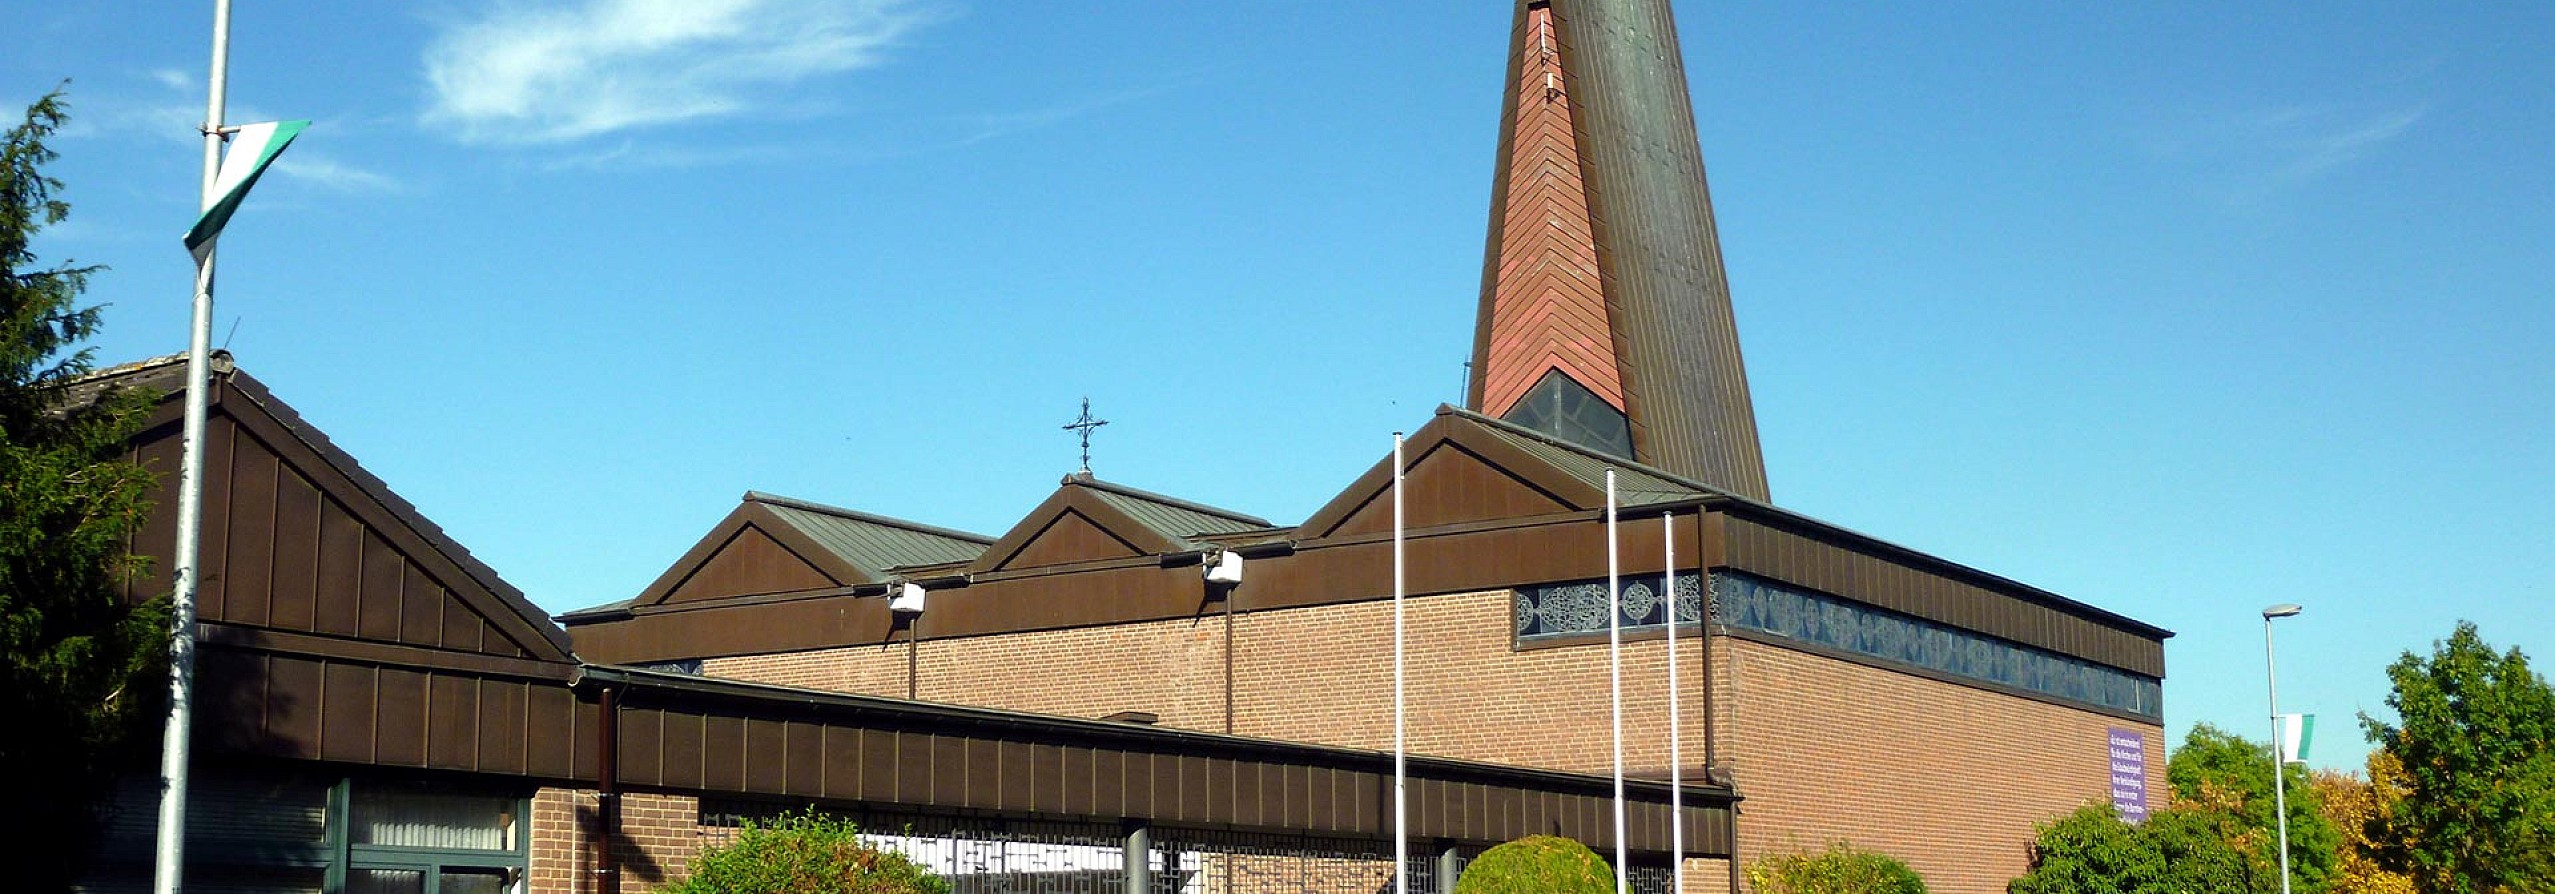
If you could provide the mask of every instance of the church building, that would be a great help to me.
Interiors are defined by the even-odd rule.
[[[1608,628],[1621,626],[1626,766],[1640,780],[1682,779],[1736,798],[1727,820],[1736,860],[1706,854],[1683,871],[1726,891],[1747,860],[1844,841],[1904,858],[1938,891],[1995,893],[2025,868],[2034,825],[2099,800],[2135,815],[2162,785],[2163,628],[1785,509],[1769,489],[1675,29],[1667,0],[1521,0],[1515,10],[1467,404],[1440,408],[1408,437],[1402,470],[1385,456],[1306,519],[1283,523],[1075,473],[1003,532],[973,533],[801,499],[752,492],[632,599],[561,615],[576,657],[666,679],[773,686],[1365,752],[1391,748],[1395,472],[1406,507],[1409,750],[1429,758],[1591,776],[1611,772]],[[1608,598],[1608,478],[1620,521],[1620,600]],[[1678,668],[1681,740],[1671,752],[1667,677]]]

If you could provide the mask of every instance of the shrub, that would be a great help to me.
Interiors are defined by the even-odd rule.
[[[1493,847],[1470,862],[1462,873],[1455,888],[1456,894],[1613,894],[1613,868],[1581,842],[1553,836],[1530,836]]]
[[[730,843],[705,849],[691,861],[689,874],[682,882],[665,889],[665,894],[950,894],[950,883],[930,874],[903,855],[863,841],[854,823],[810,812],[783,815],[767,823],[748,821]]]
[[[1841,841],[1823,852],[1813,854],[1800,852],[1772,855],[1756,861],[1745,871],[1752,888],[1760,894],[1924,894],[1928,890],[1921,876],[1898,859],[1879,852],[1858,850]]]

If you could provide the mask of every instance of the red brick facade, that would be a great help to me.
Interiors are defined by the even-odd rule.
[[[624,894],[644,894],[682,878],[692,857],[706,844],[725,840],[731,832],[723,827],[701,826],[698,798],[632,792],[623,796],[620,831],[613,848]],[[589,831],[594,827],[597,798],[593,791],[544,787],[533,800],[530,894],[593,894],[600,891]]]
[[[1784,850],[1817,849],[1839,840],[1898,856],[1922,873],[1934,892],[1999,892],[2026,868],[2033,825],[2108,795],[2107,730],[2137,728],[2145,739],[2148,792],[2164,791],[2162,727],[1735,638],[1720,638],[1715,662],[1722,752],[1743,795],[1739,850],[1747,859]]]
[[[1843,841],[1901,856],[1942,892],[1996,892],[2023,869],[2033,825],[2107,793],[2107,729],[2137,727],[2147,736],[2150,791],[2162,791],[2162,731],[2157,725],[1732,637],[1715,637],[1710,682],[1717,706],[1718,759],[1738,777],[1742,859]],[[921,698],[1083,718],[1143,710],[1166,726],[1219,731],[1243,735],[1377,749],[1391,747],[1390,602],[1379,601],[1249,613],[1233,617],[1228,656],[1225,616],[924,641],[917,652]],[[1604,774],[1612,767],[1605,644],[1518,647],[1513,640],[1509,590],[1412,598],[1405,603],[1410,749],[1417,754]],[[900,644],[706,660],[710,675],[886,695],[905,693],[906,645]],[[1631,774],[1663,776],[1668,765],[1665,642],[1654,636],[1624,644],[1625,762]],[[1684,765],[1696,775],[1706,760],[1703,642],[1682,637]]]

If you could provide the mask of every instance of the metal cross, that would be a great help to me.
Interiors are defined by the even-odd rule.
[[[1090,412],[1090,401],[1087,396],[1081,399],[1081,411],[1079,417],[1072,423],[1062,426],[1063,430],[1074,431],[1079,433],[1081,466],[1079,474],[1087,476],[1091,474],[1090,463],[1090,441],[1092,432],[1097,428],[1109,424],[1107,420],[1095,419]]]

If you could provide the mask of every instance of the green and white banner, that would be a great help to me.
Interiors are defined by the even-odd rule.
[[[2306,764],[2311,747],[2316,715],[2291,713],[2282,715],[2280,719],[2281,738],[2280,747],[2282,762]]]
[[[222,230],[250,189],[276,158],[310,122],[306,119],[241,125],[232,138],[218,169],[213,190],[214,200],[184,237],[185,244],[200,265],[209,255]]]

